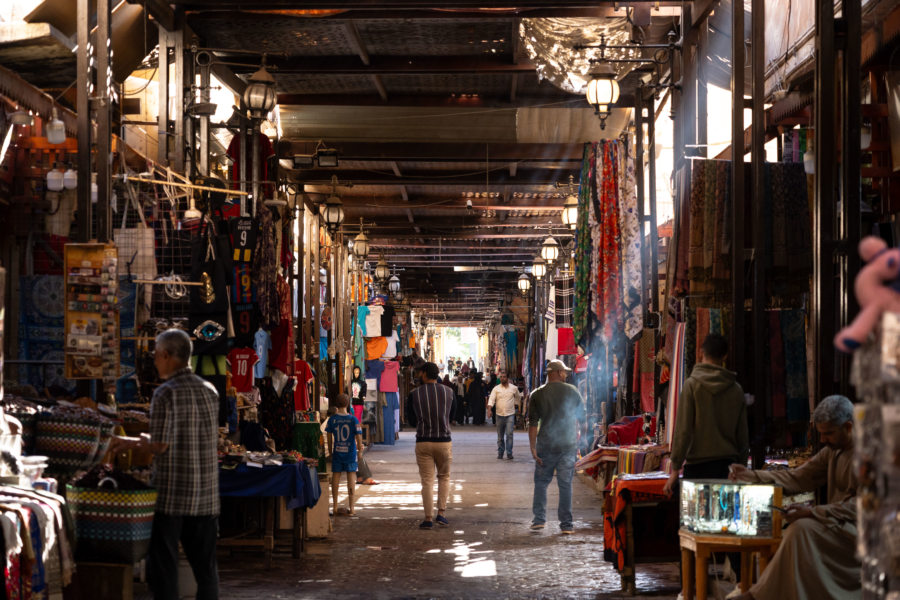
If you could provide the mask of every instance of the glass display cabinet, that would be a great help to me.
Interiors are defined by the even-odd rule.
[[[682,528],[698,533],[758,537],[774,537],[781,530],[782,498],[782,487],[772,484],[740,483],[727,480],[681,480],[680,523]]]

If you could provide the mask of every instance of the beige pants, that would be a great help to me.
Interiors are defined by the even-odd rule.
[[[434,505],[433,492],[435,473],[437,471],[438,485],[438,512],[445,512],[449,495],[450,469],[452,461],[452,442],[417,442],[415,449],[416,458],[422,485],[422,495],[426,521],[432,521],[434,517]]]

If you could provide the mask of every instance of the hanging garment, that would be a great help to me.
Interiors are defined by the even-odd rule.
[[[258,410],[259,422],[268,432],[271,438],[275,441],[276,449],[285,449],[290,448],[294,406],[294,390],[291,384],[286,385],[281,394],[277,394],[271,378],[266,377],[259,387],[261,400]]]
[[[379,391],[399,393],[398,378],[400,363],[396,361],[383,361],[384,368],[379,381]]]
[[[227,356],[227,362],[230,368],[231,376],[231,383],[237,392],[249,392],[253,384],[253,368],[259,359],[255,351],[249,348],[234,348]]]
[[[593,180],[595,145],[587,142],[584,146],[578,198],[578,217],[575,242],[575,273],[572,323],[576,339],[580,342],[588,332],[588,320],[591,292],[590,282],[593,247],[591,239],[591,227],[589,219],[589,214],[592,205],[591,199]],[[528,364],[527,360],[522,364]]]
[[[385,362],[377,359],[366,360],[365,367],[365,377],[367,381],[374,380],[374,383],[368,388],[370,392],[374,390],[376,391],[380,391],[378,387],[384,369]]]
[[[781,310],[781,328],[784,345],[785,367],[785,383],[787,402],[787,417],[789,422],[807,422],[810,415],[806,361],[805,311],[800,310]]]
[[[276,236],[275,226],[270,209],[259,201],[257,215],[259,223],[259,234],[253,258],[253,281],[256,287],[261,324],[267,329],[271,329],[277,326],[281,317],[280,302],[278,291],[278,283],[277,260],[275,244]]]
[[[665,417],[666,421],[666,444],[672,445],[674,434],[674,429],[677,413],[678,401],[685,377],[685,323],[677,323],[675,327],[675,334],[671,359],[669,391]]]
[[[571,355],[576,354],[577,351],[574,337],[574,331],[570,328],[557,328],[558,336],[558,344],[557,351],[558,355]]]
[[[369,306],[362,305],[357,307],[357,312],[356,321],[361,337],[366,337],[367,335],[366,323],[369,312]]]
[[[385,307],[378,305],[370,305],[368,308],[368,312],[365,317],[365,325],[366,337],[382,337],[382,330],[381,328],[382,322],[381,318]]]
[[[394,329],[394,323],[395,311],[392,305],[386,305],[381,308],[383,308],[381,316],[381,336],[389,337]]]
[[[618,212],[620,236],[621,277],[624,326],[624,333],[628,339],[635,339],[640,333],[643,327],[641,299],[642,279],[642,249],[643,229],[638,216],[638,204],[634,168],[634,159],[631,152],[632,148],[625,144],[619,143],[618,163],[617,168],[618,178]]]
[[[379,401],[378,399],[379,411],[382,415],[381,424],[381,430],[380,432],[382,439],[376,443],[387,445],[395,445],[395,439],[394,433],[395,425],[395,419],[394,408],[388,403],[387,394],[383,392],[378,393]]]
[[[555,301],[556,323],[557,327],[572,327],[574,292],[574,277],[564,277],[555,280]]]
[[[305,411],[310,410],[310,406],[309,382],[314,380],[314,375],[308,363],[301,359],[296,359],[294,364],[295,368],[295,377],[297,381],[294,390],[294,409],[298,411]]]
[[[373,360],[381,358],[384,354],[388,346],[387,338],[383,337],[371,337],[366,339],[366,356],[367,362]]]
[[[696,321],[697,325],[695,359],[697,363],[702,360],[702,345],[706,338],[710,332],[710,312],[708,308],[696,308]]]
[[[598,191],[596,208],[598,225],[597,229],[598,239],[597,280],[594,296],[595,313],[598,317],[600,338],[610,344],[621,330],[622,306],[620,274],[620,234],[618,214],[619,207],[618,188],[618,153],[621,145],[616,141],[602,141],[600,145],[601,152],[598,158]]]
[[[768,381],[770,389],[771,406],[765,408],[767,417],[785,418],[786,414],[785,360],[782,336],[780,311],[767,311],[769,339],[769,374]]]
[[[389,360],[397,357],[400,340],[396,330],[392,330],[390,337],[382,337],[386,342],[386,347],[380,358]]]
[[[639,381],[640,412],[651,413],[655,411],[655,386],[654,382],[655,360],[655,333],[651,330],[643,330],[637,348],[637,366],[636,377]]]
[[[254,377],[258,379],[265,377],[266,371],[268,364],[268,353],[272,346],[271,338],[267,332],[262,329],[258,329],[254,336],[254,349],[259,358],[258,362],[254,366]]]

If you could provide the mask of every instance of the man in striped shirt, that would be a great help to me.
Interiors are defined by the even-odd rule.
[[[439,369],[436,364],[429,362],[422,367],[422,384],[410,393],[406,403],[406,417],[409,424],[416,427],[416,457],[422,485],[422,495],[425,514],[425,519],[419,526],[423,529],[432,529],[434,521],[445,527],[450,523],[445,516],[450,484],[450,466],[452,462],[452,445],[450,431],[450,418],[454,397],[452,390],[438,382]],[[438,511],[435,519],[433,492],[436,471],[438,482]]]

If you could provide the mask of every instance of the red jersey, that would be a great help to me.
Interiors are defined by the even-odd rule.
[[[237,392],[248,392],[252,389],[254,380],[253,367],[259,360],[258,356],[254,350],[250,348],[234,348],[227,356],[227,360],[230,366],[232,377],[232,384]]]
[[[314,378],[311,370],[307,362],[301,359],[295,359],[295,375],[297,382],[294,393],[295,410],[300,411],[310,410],[310,403],[308,387],[308,382]]]

